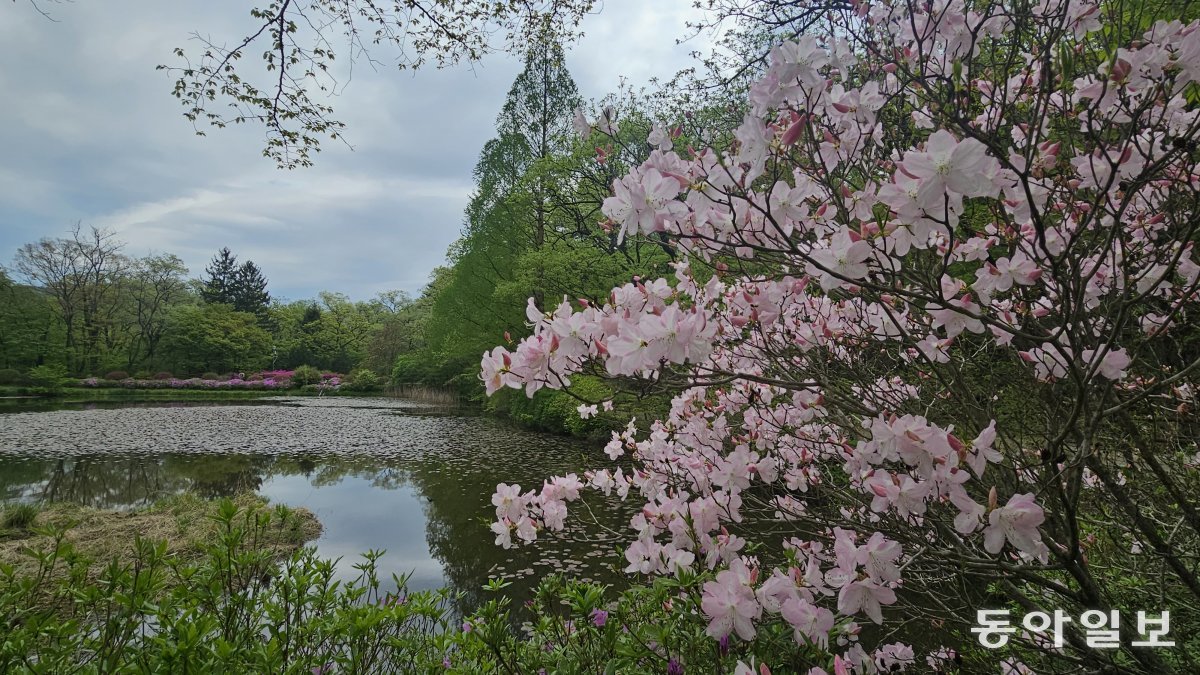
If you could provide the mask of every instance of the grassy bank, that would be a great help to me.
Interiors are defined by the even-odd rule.
[[[28,505],[9,505],[0,518],[0,570],[9,565],[16,572],[31,572],[39,566],[41,558],[33,552],[53,550],[57,546],[67,546],[77,555],[98,565],[127,564],[137,556],[135,540],[164,541],[165,552],[181,562],[197,561],[220,535],[219,514],[222,504],[185,494],[166,498],[145,509],[126,511],[104,510],[63,503],[44,506]],[[270,526],[263,528],[254,542],[256,548],[282,558],[319,536],[322,527],[309,510],[268,506],[264,499],[255,495],[242,495],[228,503],[240,511],[247,523],[269,516]]]

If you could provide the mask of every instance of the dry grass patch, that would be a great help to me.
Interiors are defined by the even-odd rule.
[[[29,551],[53,549],[55,542],[49,531],[65,529],[64,541],[69,542],[77,553],[98,564],[106,564],[115,559],[124,565],[135,558],[134,541],[138,539],[167,542],[167,553],[179,561],[194,561],[204,557],[205,547],[217,540],[219,524],[214,520],[218,502],[205,500],[189,494],[168,498],[145,509],[129,511],[104,510],[70,504],[54,504],[41,508],[28,524],[0,528],[0,565],[11,565],[19,572],[34,571],[39,563]],[[232,499],[245,513],[238,516],[239,523],[247,523],[242,519],[270,515],[270,522],[248,546],[261,550],[270,550],[282,558],[320,535],[322,525],[308,509],[290,509],[268,506],[266,499],[248,493]]]

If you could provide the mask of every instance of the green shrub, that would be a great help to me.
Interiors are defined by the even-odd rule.
[[[292,380],[293,384],[301,386],[316,384],[322,382],[322,376],[320,370],[312,366],[306,365],[302,365],[293,370]]]
[[[66,382],[67,376],[65,367],[60,365],[41,365],[30,370],[28,375],[30,382],[38,393],[55,393],[60,392]]]
[[[38,507],[32,504],[18,504],[8,508],[4,511],[3,522],[4,528],[22,530],[29,529],[37,515],[39,511]]]
[[[153,379],[154,375],[151,371],[141,370],[133,374],[134,379],[141,380],[148,380]]]
[[[356,578],[342,582],[332,561],[317,558],[312,548],[301,549],[277,563],[271,551],[256,546],[267,528],[274,527],[272,514],[251,515],[226,501],[213,519],[217,533],[199,561],[184,560],[165,543],[135,539],[129,559],[91,566],[61,530],[51,530],[51,541],[31,552],[39,568],[28,573],[0,572],[0,616],[5,617],[6,638],[0,641],[0,672],[391,673],[597,673],[731,673],[738,662],[769,662],[781,672],[805,672],[812,666],[828,666],[828,653],[813,646],[796,644],[791,627],[780,621],[762,623],[757,641],[732,640],[722,649],[704,632],[708,620],[699,609],[700,589],[712,574],[685,572],[615,594],[603,585],[553,576],[543,579],[527,603],[516,606],[502,591],[508,584],[494,580],[483,589],[490,595],[474,613],[457,614],[465,596],[444,590],[409,592],[402,576],[393,592],[380,580],[376,565],[383,552],[364,553]]]
[[[13,385],[21,383],[22,379],[23,379],[20,372],[11,368],[6,368],[4,369],[0,369],[0,385]]]
[[[212,380],[214,381],[219,379],[219,375],[214,372],[204,372],[200,377],[200,379],[207,380]]]
[[[344,387],[349,390],[366,392],[379,390],[382,385],[380,378],[375,372],[365,368],[361,368],[351,372]]]
[[[112,381],[116,381],[128,379],[131,376],[125,371],[120,370],[117,370],[106,373],[103,379]]]
[[[154,374],[153,379],[160,380],[168,380],[173,379],[174,375],[168,371],[161,371]]]
[[[623,428],[629,419],[628,411],[622,408],[612,412],[598,411],[596,415],[583,420],[578,409],[586,401],[597,402],[613,397],[612,389],[600,378],[585,376],[572,377],[571,390],[575,396],[559,390],[541,389],[531,399],[521,390],[507,389],[487,399],[484,405],[489,412],[510,417],[519,424],[528,428],[555,433],[607,439],[612,430]]]
[[[398,579],[398,592],[388,591],[391,579],[381,583],[375,564],[382,552],[367,552],[359,576],[348,583],[340,581],[332,561],[318,559],[311,548],[300,549],[280,562],[276,553],[257,544],[289,517],[286,509],[250,512],[225,499],[214,517],[215,534],[197,563],[168,548],[167,543],[134,539],[128,560],[98,561],[94,566],[76,549],[63,528],[50,530],[50,541],[30,553],[37,568],[26,574],[0,565],[0,616],[4,617],[5,636],[0,642],[0,672],[388,673],[445,672],[446,639],[456,629],[449,591],[407,593],[403,579]]]

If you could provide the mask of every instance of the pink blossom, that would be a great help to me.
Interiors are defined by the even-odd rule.
[[[754,622],[761,616],[762,608],[757,601],[753,590],[748,586],[749,572],[739,558],[735,559],[729,568],[718,573],[715,581],[709,581],[704,584],[701,608],[710,621],[705,633],[716,639],[727,636],[732,631],[745,640],[752,640],[756,633]]]
[[[898,642],[878,648],[874,655],[874,664],[882,673],[897,672],[915,664],[915,655],[911,646]]]
[[[1114,349],[1108,348],[1100,361],[1097,371],[1101,376],[1111,380],[1123,380],[1126,376],[1126,370],[1132,362],[1125,349]],[[1093,362],[1097,350],[1082,350],[1081,355],[1082,360],[1089,365]]]
[[[574,112],[572,123],[573,129],[577,135],[585,140],[591,135],[593,128],[588,121],[582,108],[577,108]]]
[[[881,532],[875,532],[857,552],[857,562],[863,566],[863,570],[873,579],[885,582],[895,582],[900,580],[900,572],[898,567],[895,563],[901,553],[900,543],[887,539]]]
[[[496,506],[496,514],[498,518],[515,521],[523,515],[526,502],[520,492],[520,486],[516,484],[510,485],[499,483],[492,498],[492,504]]]
[[[971,444],[965,458],[967,464],[978,477],[982,477],[988,462],[996,463],[1002,460],[1002,455],[993,447],[997,436],[996,431],[996,421],[992,420],[987,427],[985,427]]]
[[[648,168],[638,176],[630,176],[623,180],[615,180],[613,184],[614,195],[606,199],[602,206],[603,213],[621,226],[621,238],[632,233],[648,234],[660,229],[664,218],[681,216],[685,211],[684,205],[674,199],[680,193],[680,184],[677,178],[665,176],[656,169]]]
[[[829,247],[816,250],[810,255],[813,262],[809,265],[808,273],[820,277],[821,288],[826,291],[844,286],[846,282],[833,275],[851,279],[859,279],[866,276],[868,269],[866,261],[871,256],[871,249],[868,243],[855,236],[848,230],[843,227],[829,240]]]
[[[482,372],[480,377],[484,381],[486,392],[489,396],[504,387],[520,388],[522,384],[520,378],[510,371],[512,360],[510,354],[504,347],[498,346],[489,352],[485,352],[481,364]]]
[[[1066,376],[1067,363],[1057,348],[1047,343],[1041,347],[1036,347],[1027,351],[1018,352],[1022,359],[1034,364],[1036,378],[1042,381],[1052,381]]]
[[[961,489],[951,491],[950,498],[951,503],[961,511],[954,519],[954,528],[961,534],[970,534],[979,528],[981,520],[986,513],[985,508],[974,501],[965,491]]]
[[[948,337],[952,338],[960,334],[965,330],[974,333],[982,333],[984,329],[983,323],[977,318],[980,312],[980,306],[972,301],[968,294],[960,298],[947,302],[948,308],[927,309],[928,314],[933,318],[932,324],[934,328],[943,327]]]
[[[989,523],[984,531],[984,548],[990,553],[995,554],[1000,552],[1006,541],[1022,552],[1039,557],[1047,553],[1045,546],[1041,540],[1038,528],[1045,520],[1044,512],[1036,502],[1033,493],[1013,495],[1005,506],[994,509],[989,515]]]
[[[508,523],[504,521],[498,521],[491,524],[490,528],[492,532],[496,534],[495,545],[501,546],[506,549],[511,548],[513,544],[511,537],[512,529]]]
[[[807,641],[824,647],[828,645],[829,632],[833,629],[835,621],[834,615],[830,610],[817,606],[802,598],[794,597],[785,602],[781,608],[781,614],[795,632],[795,639],[798,644],[803,644]]]
[[[658,121],[652,123],[652,128],[647,139],[647,143],[663,151],[672,149],[672,142],[669,134]]]
[[[893,604],[897,599],[893,590],[870,579],[861,579],[852,581],[841,588],[838,597],[838,612],[844,615],[851,615],[861,611],[865,613],[876,624],[882,623],[882,616],[881,605]]]
[[[997,161],[987,155],[985,146],[977,140],[969,138],[959,142],[950,132],[943,129],[932,134],[927,141],[925,152],[909,151],[902,160],[902,171],[922,182],[924,186],[935,193],[949,190],[967,197],[993,196],[998,190],[993,178],[997,170]]]

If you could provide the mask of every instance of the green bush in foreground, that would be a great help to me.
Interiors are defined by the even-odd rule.
[[[0,673],[287,673],[329,675],[335,673],[728,673],[741,663],[768,663],[775,672],[806,672],[810,666],[832,667],[817,648],[797,646],[789,630],[764,625],[756,642],[717,643],[705,634],[706,620],[699,611],[699,589],[712,575],[683,574],[614,594],[604,586],[551,576],[543,580],[532,599],[514,610],[499,581],[487,587],[497,595],[469,617],[458,617],[452,608],[459,597],[446,590],[407,592],[404,577],[380,581],[376,564],[382,552],[366,552],[354,580],[338,582],[332,561],[319,559],[310,548],[299,549],[281,560],[262,542],[273,523],[290,517],[287,509],[247,509],[225,499],[212,516],[216,533],[199,558],[170,553],[166,543],[137,538],[121,562],[90,561],[73,546],[63,529],[46,528],[50,544],[28,550],[36,564],[21,571],[0,562]]]
[[[4,617],[4,631],[0,631],[0,673],[122,672],[203,673],[371,673],[412,672],[413,663],[426,670],[441,666],[443,645],[448,639],[449,596],[445,592],[403,595],[404,579],[394,580],[402,594],[385,593],[374,569],[379,553],[367,552],[357,579],[344,586],[335,581],[333,561],[318,560],[311,549],[302,549],[278,563],[270,550],[256,546],[273,519],[289,517],[283,508],[274,513],[247,510],[225,500],[214,517],[219,532],[198,563],[187,562],[168,552],[166,543],[136,539],[131,561],[92,564],[72,546],[64,529],[51,530],[53,545],[28,552],[38,562],[33,573],[18,574],[11,565],[0,564],[0,617]]]

